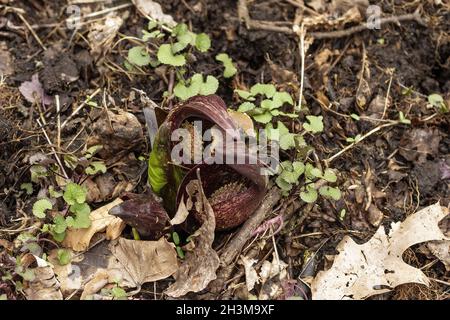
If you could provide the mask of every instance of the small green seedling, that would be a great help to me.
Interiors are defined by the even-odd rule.
[[[237,70],[233,63],[231,58],[225,53],[221,53],[216,56],[216,60],[222,62],[225,68],[223,74],[224,77],[227,78],[233,77],[237,72]]]

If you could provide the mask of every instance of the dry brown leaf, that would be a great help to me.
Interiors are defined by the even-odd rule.
[[[406,249],[417,243],[435,240],[446,240],[445,236],[439,228],[438,224],[448,213],[448,209],[437,203],[421,210],[409,216],[402,222],[392,223],[390,232],[386,234],[382,225],[369,241],[361,245],[356,244],[348,235],[336,246],[339,253],[335,258],[333,265],[329,270],[319,272],[312,283],[312,298],[317,300],[324,299],[363,299],[373,295],[387,292],[401,284],[410,283],[429,284],[429,280],[422,271],[407,264],[402,259],[402,255]]]
[[[150,0],[131,0],[141,14],[145,16],[148,16],[171,27],[175,26],[177,24],[171,16],[163,13],[162,9],[160,4],[154,1]]]
[[[245,275],[247,290],[250,292],[259,281],[259,278],[257,273],[254,267],[252,266],[258,261],[255,259],[248,258],[244,256],[241,256],[241,262],[244,267]]]
[[[89,32],[88,37],[89,44],[91,48],[91,54],[96,57],[107,52],[111,49],[112,42],[117,34],[123,22],[122,18],[115,16],[109,16],[103,21],[97,22],[92,25]]]
[[[186,205],[183,199],[182,199],[175,215],[170,221],[170,224],[173,225],[178,225],[184,222],[187,218],[189,214],[189,210]]]
[[[191,241],[195,243],[194,250],[186,253],[185,260],[174,276],[176,280],[164,293],[172,297],[179,297],[191,292],[197,292],[203,290],[211,281],[216,279],[216,270],[218,269],[220,261],[218,255],[212,248],[212,244],[214,240],[215,222],[215,216],[212,208],[204,193],[203,189],[199,180],[191,180],[185,189],[191,197],[197,194],[195,206],[198,212],[202,214],[204,218],[202,226],[191,236]]]
[[[63,298],[62,294],[60,290],[60,283],[56,278],[52,267],[44,260],[30,254],[28,254],[22,258],[22,261],[29,260],[26,264],[31,263],[31,259],[38,264],[36,268],[30,268],[33,272],[34,276],[33,280],[27,282],[28,286],[24,291],[26,296],[27,300],[62,300]]]
[[[167,241],[164,237],[156,241],[139,241],[120,238],[117,244],[111,248],[112,255],[118,260],[117,264],[109,265],[109,268],[122,268],[129,274],[136,287],[140,287],[143,283],[155,281],[167,278],[176,272],[178,268],[177,258],[177,254],[174,246]]]
[[[118,238],[123,230],[125,225],[121,219],[113,216],[108,213],[111,208],[123,202],[120,198],[102,207],[91,212],[90,217],[92,222],[90,228],[80,229],[75,229],[69,228],[62,244],[64,247],[73,249],[75,251],[85,251],[89,246],[91,240],[94,235],[99,232],[106,232],[106,239],[111,240]]]

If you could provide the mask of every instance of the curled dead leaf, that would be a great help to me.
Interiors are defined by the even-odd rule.
[[[212,244],[214,240],[215,222],[215,218],[213,210],[209,202],[204,193],[200,180],[191,180],[185,189],[193,196],[196,195],[196,200],[195,205],[196,209],[204,218],[202,226],[190,237],[195,246],[194,250],[186,253],[185,261],[174,275],[176,281],[164,292],[171,297],[179,297],[191,292],[197,292],[203,290],[212,280],[216,279],[216,270],[218,269],[220,261],[218,255],[212,248]]]
[[[106,239],[110,240],[118,238],[125,227],[125,223],[121,219],[109,214],[109,210],[115,206],[123,202],[120,198],[90,213],[91,225],[89,228],[81,229],[75,229],[69,228],[66,234],[66,236],[62,244],[64,247],[73,249],[75,251],[85,251],[89,246],[91,240],[95,233],[106,232]]]

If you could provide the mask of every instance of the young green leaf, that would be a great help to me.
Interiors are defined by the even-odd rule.
[[[328,168],[327,168],[324,173],[322,177],[322,178],[328,182],[332,182],[330,183],[336,182],[337,178],[337,177],[333,170]]]
[[[74,218],[70,216],[66,218],[66,222],[68,227],[79,229],[82,228],[86,228],[90,227],[91,223],[90,217],[89,213],[86,213],[86,211],[82,211],[78,213],[77,212]]]
[[[200,90],[200,94],[203,95],[208,95],[216,93],[217,89],[218,89],[219,83],[217,79],[214,76],[208,75],[206,79],[206,82],[201,86]]]
[[[216,56],[216,60],[222,62],[224,66],[225,69],[223,74],[225,78],[229,78],[233,76],[237,73],[237,70],[233,63],[231,58],[225,53],[221,53]]]
[[[272,119],[272,114],[271,116],[270,112],[265,112],[265,113],[253,115],[254,120],[260,123],[265,124],[269,123]]]
[[[117,286],[111,289],[111,295],[116,299],[117,299],[121,300],[126,298],[127,296],[126,291],[122,288]]]
[[[324,127],[323,122],[323,116],[313,116],[311,115],[306,117],[309,123],[303,123],[303,127],[306,131],[314,133],[318,133],[323,131]]]
[[[67,224],[65,219],[62,215],[58,214],[54,217],[53,221],[54,223],[52,230],[56,233],[60,234],[64,232],[65,232],[66,228],[67,228]]]
[[[275,181],[277,185],[281,190],[285,191],[289,191],[291,190],[293,186],[292,183],[290,183],[284,180],[282,176],[278,176]]]
[[[170,44],[164,44],[160,46],[160,47],[157,54],[158,59],[161,63],[170,65],[175,66],[182,66],[186,64],[186,60],[184,56],[182,55],[174,55],[172,51],[172,48]]]
[[[300,197],[304,202],[308,203],[312,203],[316,201],[318,196],[318,194],[314,187],[308,185],[305,189],[304,191],[300,192]]]
[[[444,100],[442,96],[438,94],[432,94],[428,96],[428,102],[433,106],[440,109],[444,104]]]
[[[40,165],[32,165],[30,168],[31,177],[31,181],[35,183],[38,183],[40,179],[46,177],[47,175],[47,170],[44,166]]]
[[[241,104],[238,109],[239,112],[244,113],[252,110],[256,107],[254,103],[246,101]]]
[[[63,197],[63,193],[55,190],[53,186],[49,186],[49,191],[48,189],[50,197],[56,199],[61,197],[62,195]]]
[[[148,65],[150,62],[150,57],[145,47],[141,46],[137,46],[132,48],[128,51],[128,61],[140,67]]]
[[[195,40],[195,48],[201,52],[207,52],[209,49],[211,45],[211,41],[208,35],[204,33],[199,33],[201,34],[198,34]]]
[[[275,86],[271,84],[260,84],[258,83],[251,87],[250,91],[253,96],[257,96],[255,95],[260,94],[267,96],[265,97],[270,98],[275,94],[276,90]]]
[[[57,251],[57,255],[58,263],[62,266],[67,265],[71,260],[71,254],[69,250],[65,249],[58,249]]]
[[[74,213],[78,213],[86,215],[90,215],[88,214],[92,211],[87,203],[77,204],[79,203],[72,205],[69,208],[70,212]]]
[[[84,203],[86,200],[86,196],[87,192],[86,188],[71,182],[66,187],[63,197],[67,204],[71,205],[80,204]]]
[[[177,232],[173,232],[172,235],[173,241],[175,245],[179,245],[180,244],[180,240],[179,236]]]
[[[23,183],[20,186],[20,188],[21,190],[25,190],[27,195],[31,195],[33,192],[33,187],[31,183]]]
[[[292,98],[290,94],[286,92],[275,92],[272,99],[276,108],[282,107],[281,106],[285,103],[289,103],[287,104],[293,105],[294,103]]]
[[[405,124],[411,124],[411,121],[405,117],[404,113],[401,110],[399,113],[399,122]]]
[[[45,214],[46,210],[48,210],[52,209],[52,205],[50,201],[47,199],[41,199],[37,201],[36,201],[33,206],[32,211],[35,216],[42,219],[45,218]]]
[[[338,200],[341,198],[341,193],[339,189],[328,186],[323,186],[319,189],[319,193],[323,196],[337,201]]]
[[[252,101],[256,100],[255,99],[251,93],[244,90],[235,89],[234,92],[238,94],[238,96],[246,100]]]
[[[91,163],[90,162],[89,168],[88,166],[85,170],[85,173],[89,175],[94,175],[100,172],[105,173],[106,173],[107,169],[105,164],[101,161],[95,161]]]
[[[93,156],[99,151],[102,149],[103,149],[103,145],[93,145],[86,150],[85,155],[86,158],[89,159]]]
[[[290,133],[288,128],[280,121],[278,121],[277,124],[277,129],[274,129],[271,123],[267,124],[265,129],[266,131],[267,137],[272,140],[276,140],[279,141],[280,147],[280,148],[284,150],[288,150],[296,146],[295,141],[296,134]]]
[[[184,251],[183,251],[181,247],[177,246],[176,245],[176,250],[178,255],[180,259],[184,259],[185,257]]]

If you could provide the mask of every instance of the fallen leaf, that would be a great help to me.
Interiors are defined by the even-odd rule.
[[[33,280],[27,281],[28,287],[24,290],[27,300],[62,300],[63,298],[62,294],[60,290],[60,283],[56,278],[52,267],[44,260],[38,257],[31,254],[27,254],[21,259],[25,266],[31,263],[36,263],[38,267],[34,268],[30,268],[34,275]]]
[[[163,13],[162,9],[160,4],[151,0],[131,0],[136,7],[139,12],[144,16],[148,16],[171,27],[175,26],[177,24],[171,16]]]
[[[203,189],[199,180],[191,180],[187,186],[186,189],[191,198],[196,194],[196,200],[195,205],[197,212],[201,214],[204,218],[202,226],[196,232],[190,236],[191,241],[195,243],[195,249],[186,253],[185,261],[174,275],[176,281],[164,292],[171,297],[179,297],[191,292],[197,292],[203,290],[211,281],[216,279],[216,270],[218,269],[220,261],[218,255],[212,248],[212,244],[214,240],[215,222],[215,216],[212,208],[204,193]]]
[[[120,219],[109,214],[109,210],[115,206],[123,202],[120,198],[100,208],[95,210],[90,213],[91,225],[89,228],[79,229],[75,229],[69,228],[66,234],[66,236],[62,244],[64,247],[73,249],[75,251],[85,251],[88,247],[93,236],[97,233],[106,231],[106,239],[110,240],[118,238],[125,226],[125,223]]]
[[[184,199],[183,198],[180,202],[179,206],[175,215],[170,221],[170,224],[173,225],[178,225],[184,222],[187,218],[189,214],[189,209],[190,211],[191,206],[187,206],[184,201]]]
[[[392,223],[388,235],[382,225],[369,241],[361,245],[357,244],[348,235],[336,246],[339,253],[335,258],[333,265],[329,270],[319,272],[312,283],[312,298],[316,300],[325,299],[333,299],[337,300],[346,299],[363,299],[373,295],[387,292],[401,284],[410,283],[429,284],[429,280],[422,271],[407,264],[402,259],[402,255],[405,250],[414,244],[434,240],[446,240],[445,236],[439,228],[438,224],[448,213],[448,209],[437,203],[421,210],[409,216],[402,222]]]
[[[167,278],[176,272],[178,268],[177,258],[177,254],[173,245],[168,242],[164,237],[156,241],[139,241],[120,238],[117,244],[112,247],[111,251],[113,255],[118,261],[117,266],[122,267],[130,276],[136,287],[140,287],[143,283],[156,281]],[[113,267],[110,264],[109,268]]]
[[[250,292],[259,281],[259,278],[257,273],[254,267],[252,266],[258,261],[255,259],[248,258],[244,256],[241,256],[241,262],[244,267],[245,275],[247,290]]]
[[[117,34],[123,22],[123,19],[117,16],[109,16],[103,21],[97,22],[91,25],[90,30],[88,35],[88,39],[91,50],[91,54],[96,57],[109,51],[111,47],[112,42]]]
[[[20,85],[19,90],[27,101],[31,103],[38,103],[36,102],[42,103],[48,105],[52,103],[52,97],[45,94],[43,87],[40,81],[39,82],[39,77],[37,73],[32,76],[31,81],[25,81]]]

